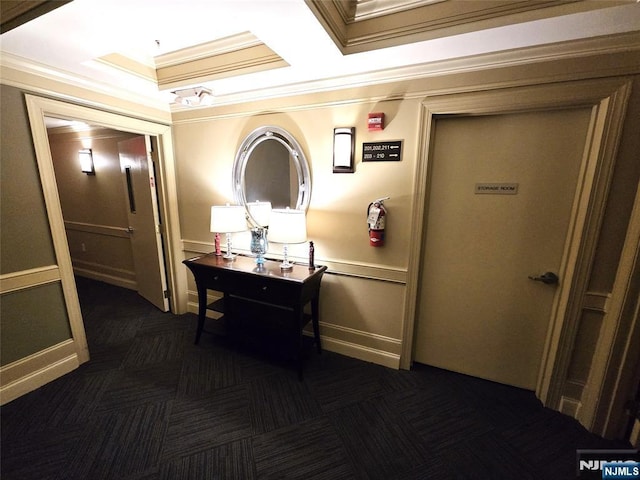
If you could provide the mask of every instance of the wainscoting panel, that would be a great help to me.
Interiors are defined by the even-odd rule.
[[[133,255],[130,240],[130,234],[126,228],[117,226],[103,225],[69,221],[65,221],[65,229],[69,245],[73,268],[75,274],[137,291],[136,275],[134,270]]]
[[[327,265],[328,269],[323,278],[320,297],[320,332],[323,349],[352,357],[396,369],[400,367],[400,355],[402,348],[398,326],[403,310],[406,270],[371,265],[349,264],[344,262],[317,260],[318,264]],[[183,241],[185,259],[213,251],[213,246],[206,243],[191,241]],[[188,281],[188,312],[198,314],[198,298],[193,278],[190,274]],[[215,292],[210,291],[208,302],[216,300]],[[207,312],[209,318],[218,318],[214,312]],[[308,325],[306,333],[311,336],[311,329]]]
[[[79,367],[80,363],[73,338],[0,368],[0,405],[3,405],[60,377]]]

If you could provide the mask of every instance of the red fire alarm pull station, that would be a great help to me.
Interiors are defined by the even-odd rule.
[[[379,112],[377,113],[368,113],[368,131],[380,131],[384,129],[384,113]]]

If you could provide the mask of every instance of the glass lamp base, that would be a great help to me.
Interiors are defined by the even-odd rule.
[[[264,255],[267,251],[267,233],[265,228],[255,228],[251,230],[251,242],[250,249],[252,253],[256,255],[255,261],[257,265],[263,265],[265,261]]]

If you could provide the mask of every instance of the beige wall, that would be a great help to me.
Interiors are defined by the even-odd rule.
[[[213,236],[208,230],[210,205],[232,201],[231,168],[235,153],[243,137],[258,126],[273,124],[289,130],[301,144],[311,163],[313,189],[309,214],[309,237],[316,242],[316,260],[329,266],[321,297],[321,330],[329,349],[396,367],[400,358],[405,300],[411,216],[415,194],[414,175],[418,151],[421,100],[431,95],[610,76],[633,75],[634,82],[612,185],[588,288],[605,296],[611,291],[640,173],[638,158],[640,122],[640,57],[635,51],[614,53],[585,55],[566,60],[533,61],[512,66],[428,77],[366,87],[355,87],[312,95],[272,99],[254,103],[184,111],[172,115],[178,186],[178,201],[185,257],[212,250]],[[6,251],[5,236],[16,236],[24,227],[14,220],[12,232],[6,233],[5,218],[27,205],[35,205],[32,220],[35,228],[43,228],[42,203],[36,169],[15,164],[26,187],[5,193],[6,151],[18,162],[34,158],[19,91],[12,89],[7,100],[3,86],[2,170],[3,274],[8,266],[3,260],[12,256],[10,269],[27,268],[35,261],[31,245]],[[600,308],[585,313],[575,345],[571,370],[566,382],[566,395],[579,401],[590,367],[593,349],[606,309]],[[352,174],[332,174],[332,128],[339,126],[356,126],[356,172]],[[372,198],[389,195],[388,245],[378,250],[368,246],[364,211]],[[402,162],[360,163],[362,142],[380,139],[404,140]],[[32,83],[40,90],[59,97],[70,95],[80,101],[94,101],[94,95],[38,79]],[[373,111],[383,111],[388,116],[385,131],[373,134],[366,131],[366,114]],[[101,106],[116,112],[122,111],[122,101],[95,95]],[[37,256],[47,251],[46,232],[28,241],[38,242]],[[18,336],[6,341],[23,342],[29,351],[27,325]],[[191,310],[195,308],[194,285],[190,283]],[[23,81],[19,75],[4,76],[14,82]],[[294,255],[304,256],[304,247],[292,250]],[[18,312],[3,312],[3,321]]]
[[[613,178],[606,205],[604,217],[583,309],[567,377],[564,392],[567,398],[580,399],[589,379],[594,353],[609,306],[615,300],[610,297],[616,275],[633,205],[634,198],[640,177],[640,113],[640,76],[634,75],[632,89],[628,102],[622,137],[620,141]],[[640,291],[630,292],[633,298],[638,298]],[[634,342],[640,341],[637,337]]]
[[[22,93],[19,89],[3,86],[0,90],[1,97],[0,134],[0,225],[0,274],[5,275],[27,275],[29,271],[56,264],[55,256],[27,116]],[[0,303],[0,364],[3,366],[71,338],[69,323],[60,286],[50,284],[1,294]]]
[[[69,257],[65,253],[67,248],[58,201],[58,193],[53,180],[54,174],[43,152],[48,150],[42,119],[28,117],[26,94],[38,94],[45,97],[73,98],[78,104],[88,100],[93,107],[159,122],[152,132],[169,131],[160,124],[168,121],[169,113],[78,87],[1,66],[0,71],[1,84],[0,173],[1,177],[0,200],[0,349],[0,405],[5,403],[73,370],[89,358]],[[32,133],[32,124],[38,133],[36,141]],[[42,105],[31,102],[35,112]],[[140,126],[139,122],[124,122]],[[40,154],[36,160],[36,148]]]
[[[275,125],[289,130],[301,144],[311,165],[313,191],[308,215],[308,238],[316,243],[316,260],[329,266],[321,297],[321,331],[330,349],[369,360],[397,367],[401,350],[408,261],[408,243],[412,228],[411,215],[415,195],[414,178],[419,150],[421,101],[430,95],[481,90],[498,86],[530,85],[527,74],[537,79],[535,83],[551,82],[565,76],[578,80],[599,76],[586,72],[590,68],[607,70],[615,59],[594,58],[580,66],[574,62],[553,62],[454,75],[245,104],[174,113],[174,134],[179,181],[180,214],[186,257],[211,250],[212,237],[208,230],[209,207],[213,204],[233,201],[231,170],[236,151],[244,136],[259,126]],[[636,74],[629,104],[612,186],[587,294],[587,298],[606,298],[612,287],[640,172],[636,151],[640,151],[636,132],[640,130],[640,81]],[[606,310],[605,304],[594,309],[591,304],[583,312],[563,395],[578,402],[589,374],[592,356]],[[332,131],[337,126],[356,126],[356,172],[352,174],[332,174]],[[392,198],[385,203],[389,211],[386,246],[378,249],[368,246],[365,218],[366,207],[372,199],[387,195]],[[382,140],[403,140],[402,162],[361,162],[362,142]],[[387,124],[384,131],[371,133],[366,130],[367,113],[385,111]],[[191,282],[190,309],[195,312],[196,299]],[[293,253],[303,257],[305,246],[301,246]],[[242,248],[243,237],[238,237],[234,244]],[[279,254],[278,246],[271,246],[270,253]]]
[[[415,168],[419,100],[410,100],[403,102],[391,102],[390,108],[398,107],[399,112],[383,132],[369,133],[366,129],[366,115],[374,105],[364,104],[314,109],[304,112],[274,113],[245,118],[223,119],[210,118],[204,121],[181,123],[174,126],[175,144],[178,169],[181,220],[184,240],[211,241],[211,235],[206,228],[210,205],[233,201],[232,182],[232,165],[237,150],[244,137],[258,126],[275,125],[290,131],[301,145],[311,165],[312,192],[307,225],[309,237],[315,241],[317,257],[334,261],[344,260],[350,263],[365,263],[383,267],[407,269],[407,243],[412,202],[413,173]],[[357,125],[356,172],[352,174],[332,174],[333,126]],[[385,248],[369,248],[365,210],[371,201],[382,196],[391,196],[385,203],[389,211],[387,244]],[[404,140],[402,162],[360,162],[361,143],[375,140],[394,139]]]
[[[312,195],[307,217],[308,239],[314,241],[317,263],[329,263],[329,272],[323,284],[321,299],[321,330],[329,342],[337,342],[341,351],[398,368],[404,296],[404,289],[397,279],[403,280],[408,265],[408,243],[411,224],[413,177],[416,163],[419,99],[383,103],[361,102],[339,106],[311,108],[299,111],[241,116],[234,118],[215,118],[215,111],[210,118],[178,123],[173,127],[178,169],[181,226],[186,245],[212,243],[212,234],[207,230],[210,205],[233,202],[232,181],[232,166],[237,150],[245,136],[259,126],[274,125],[288,130],[300,143],[310,164],[312,180]],[[333,127],[356,126],[356,171],[352,174],[334,174],[332,165]],[[388,212],[386,244],[383,248],[369,247],[366,211],[370,201],[385,196],[392,197],[384,203]],[[400,162],[360,162],[362,143],[388,139],[403,140],[403,156]],[[384,132],[367,132],[367,116],[374,108],[390,112]],[[290,245],[290,255],[305,258],[307,245]],[[235,247],[248,249],[248,238],[236,235]],[[278,245],[270,244],[269,253],[278,255],[282,252]],[[363,279],[359,276],[374,276],[388,281]],[[186,257],[200,252],[187,250]],[[190,309],[195,310],[195,300]]]
[[[133,289],[137,288],[130,239],[126,230],[128,226],[126,194],[119,161],[118,142],[136,135],[108,129],[97,129],[81,132],[75,132],[66,127],[49,130],[49,141],[71,257],[76,273]],[[85,147],[92,149],[96,175],[87,175],[79,170],[78,150]]]

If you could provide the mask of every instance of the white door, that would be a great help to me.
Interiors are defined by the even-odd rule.
[[[484,116],[444,117],[436,119],[431,158],[431,184],[426,207],[427,213],[420,279],[414,361],[531,390],[535,389],[557,285],[529,279],[547,272],[559,273],[590,117],[590,108],[577,109]]]
[[[151,154],[151,144],[149,136],[141,136],[118,143],[120,161],[127,197],[128,216],[135,271],[139,294],[163,311],[169,311],[168,292],[164,260],[161,227],[158,205],[154,164]]]

